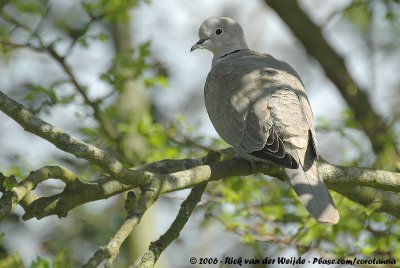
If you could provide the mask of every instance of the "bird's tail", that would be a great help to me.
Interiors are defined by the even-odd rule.
[[[323,181],[319,176],[316,162],[310,156],[306,157],[313,162],[307,167],[299,163],[299,169],[285,169],[287,175],[288,175],[290,182],[299,198],[311,215],[320,222],[326,224],[336,224],[339,220],[339,215],[333,200]]]

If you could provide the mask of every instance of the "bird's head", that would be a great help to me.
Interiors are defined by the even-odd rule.
[[[241,27],[237,22],[230,18],[226,17],[211,17],[202,23],[199,29],[199,36],[200,40],[191,47],[191,51],[198,49],[206,49],[210,51],[214,54],[214,58],[218,59],[223,56],[227,54],[236,50],[244,49],[248,48],[245,37],[243,31]]]

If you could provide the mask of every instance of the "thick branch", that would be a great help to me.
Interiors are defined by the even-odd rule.
[[[11,191],[5,191],[3,195],[0,200],[0,219],[11,212],[17,205],[28,193],[36,188],[38,184],[49,178],[57,178],[65,182],[69,189],[76,188],[79,184],[83,184],[74,173],[66,168],[62,167],[54,166],[46,166],[48,167],[43,167],[38,170],[31,172],[27,178],[14,186]]]
[[[121,163],[99,148],[83,142],[69,134],[62,131],[47,123],[35,116],[23,106],[12,99],[0,91],[0,110],[16,121],[19,124],[26,130],[48,141],[53,144],[58,148],[64,151],[72,154],[79,158],[83,158],[96,165],[102,168],[114,176],[123,174],[124,169]]]
[[[319,168],[320,175],[323,177],[329,188],[339,193],[353,201],[362,205],[367,206],[373,205],[376,207],[376,211],[385,212],[398,217],[400,216],[400,195],[398,194],[400,191],[400,173],[395,173],[386,171],[338,166],[331,165],[327,163],[320,163]]]
[[[400,218],[400,194],[393,192],[380,190],[368,187],[364,187],[358,186],[350,187],[343,185],[339,185],[329,184],[329,188],[330,188],[341,194],[349,199],[366,207],[371,206],[375,207],[375,211],[381,212],[385,212],[393,215]]]
[[[4,197],[8,192],[9,187],[13,187],[18,184],[17,180],[16,180],[15,176],[6,176],[0,172],[0,190],[3,194],[2,199],[7,197]],[[28,207],[30,203],[39,198],[39,197],[34,194],[30,192],[29,192],[24,195],[24,196],[19,202],[20,205],[26,210]],[[12,202],[15,202],[12,197],[11,199],[8,199],[4,204],[1,200],[0,209],[1,211],[0,218],[4,216],[7,212],[10,213],[14,207]]]
[[[83,184],[78,187],[73,187],[73,189],[67,185],[65,190],[59,194],[47,197],[42,197],[33,199],[24,206],[26,212],[22,219],[26,220],[35,217],[39,219],[47,216],[56,214],[60,217],[66,216],[68,211],[82,204],[89,202],[107,198],[133,188],[139,185],[131,184],[133,185],[123,184],[109,178],[105,178],[100,180]],[[169,174],[184,170],[189,170],[206,162],[215,162],[232,158],[234,154],[232,149],[227,149],[216,152],[212,151],[207,156],[199,159],[165,160],[147,164],[136,171],[139,173],[145,173],[152,174],[145,183],[148,185],[153,181],[157,181],[157,177],[161,174]],[[160,187],[164,185],[157,182],[158,192],[160,192]]]
[[[153,184],[157,187],[158,194],[186,189],[205,182],[223,179],[235,176],[246,176],[255,173],[247,161],[238,159],[233,159],[207,165],[201,164],[196,160],[180,160],[172,161],[173,164],[165,161],[146,165],[147,170],[159,170],[164,169],[165,173],[171,170],[172,166],[183,168],[186,166],[181,164],[180,161],[187,161],[197,166],[188,169],[167,174],[162,174],[147,172],[147,178],[146,183]],[[32,217],[36,217],[41,218],[52,214],[63,215],[67,211],[83,203],[106,198],[126,190],[134,188],[134,186],[121,184],[115,181],[110,181],[104,180],[99,185],[95,183],[89,184],[79,192],[64,192],[55,196],[39,198],[32,203],[23,219],[28,219]],[[327,183],[329,188],[333,189],[341,193],[340,189],[353,189],[349,186],[367,186],[379,189],[400,192],[400,174],[392,172],[360,168],[352,168],[332,165],[327,163],[321,163],[319,170],[321,176]],[[286,176],[284,172],[281,168],[267,164],[258,164],[256,171],[258,173],[263,173],[274,177],[285,178]],[[111,189],[105,192],[103,188],[106,183],[115,185]],[[91,194],[82,194],[82,192],[90,192]]]
[[[94,182],[83,184],[74,191],[66,188],[62,193],[47,197],[41,197],[36,199],[29,203],[29,207],[26,207],[26,213],[23,219],[28,219],[34,217],[40,218],[55,214],[61,216],[65,216],[68,211],[77,206],[87,202],[104,199],[130,189],[148,184],[153,184],[157,189],[159,195],[168,192],[176,191],[192,187],[201,183],[216,180],[228,178],[234,176],[245,176],[253,174],[253,170],[247,161],[238,159],[227,160],[210,164],[203,164],[204,159],[185,159],[181,160],[165,160],[158,162],[148,164],[137,170],[138,174],[143,173],[141,177],[145,178],[141,184],[135,185],[136,180],[132,180],[132,184],[128,185],[109,179],[104,179]],[[340,189],[353,189],[348,185],[359,186],[367,186],[379,189],[400,192],[400,174],[392,172],[361,168],[357,168],[338,166],[320,162],[319,172],[321,176],[327,183],[329,187],[341,193]],[[281,168],[267,164],[259,164],[256,168],[256,173],[263,173],[274,177],[285,178],[286,176],[284,172]],[[227,150],[223,152],[226,158],[232,150]]]
[[[288,26],[310,55],[316,59],[324,69],[327,76],[335,85],[345,100],[353,110],[355,117],[364,131],[371,141],[374,152],[379,155],[394,156],[398,159],[394,160],[400,162],[399,154],[396,150],[396,139],[390,127],[385,121],[373,108],[368,98],[366,90],[357,85],[347,70],[344,59],[335,52],[325,39],[320,28],[315,24],[311,20],[299,6],[297,1],[264,0],[282,19]]]
[[[329,164],[325,162],[319,162],[319,172],[322,177],[326,181],[331,185],[341,185],[348,188],[351,186],[363,186],[370,187],[382,190],[396,192],[400,192],[400,173],[396,173],[387,171],[363,168],[353,167],[347,167]]]
[[[59,217],[65,217],[69,211],[78,206],[86,203],[107,198],[124,192],[133,188],[134,186],[123,184],[115,180],[111,180],[108,178],[104,178],[94,182],[80,182],[78,187],[68,184],[67,185],[63,192],[47,197],[39,197],[26,203],[24,207],[25,211],[23,217],[24,221],[35,217],[38,219],[52,215],[56,215]]]

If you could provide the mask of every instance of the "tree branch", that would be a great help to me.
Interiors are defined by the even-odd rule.
[[[158,199],[158,195],[154,188],[148,188],[143,190],[141,195],[138,201],[136,202],[133,192],[129,193],[127,198],[126,207],[128,214],[127,218],[119,229],[114,235],[106,246],[100,248],[94,255],[87,263],[84,267],[85,268],[97,267],[103,260],[107,260],[105,267],[110,267],[119,252],[119,248],[128,236],[133,230],[133,229],[139,222],[146,210]]]
[[[189,195],[186,199],[181,205],[181,207],[176,218],[169,228],[158,240],[151,243],[147,252],[143,256],[139,268],[149,268],[153,267],[159,258],[162,253],[173,241],[179,237],[181,231],[187,222],[193,211],[197,205],[201,201],[201,197],[205,189],[206,189],[207,183],[203,183],[194,187]]]
[[[370,187],[385,191],[400,192],[400,173],[391,172],[387,171],[363,168],[355,167],[347,167],[336,165],[329,164],[329,163],[320,161],[318,170],[322,177],[331,185],[341,185],[346,187],[353,186],[359,186]]]
[[[7,193],[11,187],[11,191],[13,187],[18,184],[17,180],[16,180],[15,176],[6,176],[2,173],[0,171],[0,191],[4,194],[2,195],[7,194]],[[20,205],[26,210],[30,203],[39,198],[39,197],[34,194],[30,192],[29,192],[25,194],[25,195],[19,202]],[[1,209],[1,213],[0,218],[4,216],[6,211],[11,212],[13,208],[12,200],[9,200],[6,204],[0,203]]]
[[[158,195],[168,192],[176,191],[195,186],[205,182],[227,178],[234,176],[246,176],[255,173],[246,160],[236,159],[227,160],[211,164],[202,164],[202,159],[184,159],[182,160],[165,160],[145,165],[140,170],[147,174],[146,186],[152,184],[157,188]],[[33,217],[42,218],[51,215],[65,216],[69,210],[84,203],[107,198],[138,186],[134,185],[123,184],[119,182],[108,178],[105,178],[94,182],[80,183],[79,187],[69,187],[68,184],[63,192],[52,196],[36,198],[25,206],[26,213],[23,217],[25,220]],[[338,166],[320,162],[319,167],[320,176],[327,182],[328,187],[348,197],[353,200],[351,191],[354,187],[349,188],[349,185],[358,186],[367,186],[379,189],[400,192],[400,173],[369,169]],[[286,176],[283,170],[278,167],[264,163],[259,163],[256,168],[256,173],[263,173],[274,177],[285,178]],[[391,213],[394,211],[383,208],[381,210]],[[232,151],[228,150],[221,152],[227,155]],[[360,203],[366,205],[366,201]],[[153,172],[163,173],[165,174],[158,174]],[[172,172],[176,170],[182,171]]]
[[[37,197],[34,199],[30,198],[31,202],[26,202],[24,208],[26,212],[22,219],[26,220],[35,217],[39,219],[51,215],[57,215],[60,217],[65,217],[68,211],[82,204],[89,202],[107,198],[139,186],[135,185],[123,184],[110,178],[105,178],[92,182],[84,182],[78,187],[70,187],[66,184],[66,189],[61,193],[47,197]],[[149,173],[151,178],[146,183],[147,185],[151,184],[153,180],[156,181],[159,174],[169,174],[184,170],[189,170],[194,167],[202,165],[206,162],[219,161],[233,158],[234,154],[231,148],[216,152],[212,151],[205,157],[197,159],[165,160],[147,164],[137,169],[137,172]],[[182,185],[182,187],[191,187],[186,185]],[[4,183],[0,179],[0,185]],[[159,188],[162,185],[157,183]],[[140,185],[146,185],[144,183]]]
[[[0,200],[0,219],[11,212],[17,205],[28,193],[36,188],[38,184],[49,178],[56,178],[60,179],[65,182],[69,189],[75,188],[79,184],[83,184],[74,173],[66,168],[62,167],[54,166],[46,166],[48,167],[43,167],[38,170],[31,172],[28,177],[24,180],[17,184],[15,180],[15,185],[11,191],[5,191]]]
[[[400,218],[400,196],[398,193],[376,189],[368,187],[364,187],[360,186],[349,187],[344,185],[339,185],[329,184],[329,188],[334,190],[339,193],[351,200],[366,207],[373,206],[375,211],[380,212],[385,212]]]
[[[52,215],[56,215],[59,217],[67,217],[67,212],[80,205],[97,200],[106,199],[110,197],[124,192],[133,188],[133,186],[120,183],[120,182],[106,178],[104,178],[94,182],[80,182],[80,187],[71,187],[68,183],[63,192],[51,196],[43,197],[39,197],[26,204],[25,208],[25,213],[22,219],[27,220],[35,217],[39,219]]]
[[[82,204],[107,198],[121,193],[134,188],[150,184],[151,180],[145,182],[140,185],[132,184],[124,184],[112,179],[110,176],[96,181],[90,182],[80,182],[79,187],[71,187],[67,184],[63,192],[52,196],[44,197],[38,197],[26,204],[23,219],[27,220],[35,217],[39,219],[52,215],[57,215],[60,217],[65,217],[68,211]],[[183,170],[201,164],[201,159],[184,159],[182,160],[165,160],[145,165],[142,168],[137,170],[138,175],[149,171],[163,173],[173,172],[175,170]]]
[[[0,91],[0,110],[16,121],[19,124],[26,130],[48,141],[53,144],[58,148],[64,151],[72,154],[79,158],[83,158],[96,165],[102,168],[107,172],[117,177],[123,173],[124,173],[124,169],[121,163],[102,150],[92,145],[85,143],[74,137],[47,123],[35,116],[23,106],[7,96],[7,95]]]
[[[65,212],[81,204],[92,201],[106,198],[130,189],[134,188],[134,186],[121,184],[116,181],[103,179],[97,182],[87,183],[79,188],[78,192],[65,192],[49,197],[42,197],[37,199],[29,205],[29,208],[24,216],[24,219],[35,217],[41,218],[50,215],[56,214],[60,216],[65,215]],[[203,182],[228,178],[234,176],[243,176],[250,175],[254,172],[245,160],[233,159],[209,165],[200,165],[190,169],[164,175],[152,173],[147,183],[154,182],[157,186],[159,195],[168,192],[176,191],[194,186]],[[373,186],[382,190],[390,189],[394,191],[400,191],[399,187],[400,183],[400,174],[391,172],[359,168],[353,168],[331,165],[327,163],[320,163],[319,171],[321,176],[326,182],[329,188],[351,197],[351,189],[348,185],[361,186]],[[258,164],[256,172],[263,173],[274,177],[285,178],[284,172],[278,167],[266,164]],[[187,160],[177,160],[167,165],[165,161],[146,165],[147,169],[161,169],[170,170],[171,166],[176,164],[175,168]],[[189,160],[189,162],[198,163],[198,160]],[[385,209],[381,210],[392,213]],[[91,193],[89,195],[82,193]]]

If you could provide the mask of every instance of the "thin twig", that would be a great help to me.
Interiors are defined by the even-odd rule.
[[[194,187],[187,198],[181,205],[181,207],[174,221],[169,228],[158,240],[151,243],[148,251],[144,255],[141,260],[139,267],[142,268],[148,268],[153,267],[159,258],[162,253],[173,241],[179,237],[181,231],[187,222],[193,211],[199,202],[204,191],[206,189],[207,183],[203,183]]]
[[[158,196],[154,189],[149,188],[143,191],[138,201],[136,203],[128,199],[133,197],[128,195],[127,205],[126,206],[128,213],[128,217],[124,222],[119,229],[110,240],[107,245],[99,248],[93,256],[83,267],[86,268],[93,268],[97,267],[102,261],[106,260],[106,267],[111,267],[112,263],[118,254],[120,248],[122,244],[129,235],[133,230],[133,229],[139,222],[146,210],[157,200]]]
[[[35,51],[40,52],[45,52],[53,58],[61,67],[65,73],[71,81],[75,88],[83,98],[85,103],[93,110],[94,116],[98,122],[101,128],[107,137],[112,140],[118,139],[118,136],[114,129],[104,118],[101,111],[100,107],[96,101],[91,101],[84,88],[78,81],[69,65],[66,63],[66,59],[75,43],[73,42],[65,55],[61,56],[54,48],[54,44],[46,45],[38,33],[38,30],[42,23],[42,19],[35,30],[30,29],[30,27],[21,23],[15,19],[4,12],[2,12],[2,17],[11,23],[20,27],[27,31],[31,36],[25,44],[16,44],[9,42],[1,41],[2,45],[7,45],[11,47],[18,48],[29,48]],[[36,46],[31,44],[30,40],[34,38],[38,41],[40,46]],[[91,17],[90,21],[88,22],[87,27],[89,27],[98,17]],[[49,13],[49,8],[44,15],[45,16]]]
[[[55,51],[53,47],[47,47],[47,51],[50,56],[60,65],[71,81],[75,88],[79,93],[82,97],[87,105],[92,108],[95,117],[100,125],[101,128],[106,135],[109,139],[113,140],[118,138],[118,136],[114,129],[104,118],[98,103],[91,101],[85,90],[83,86],[80,85],[72,70],[65,60],[65,56],[61,56]]]

